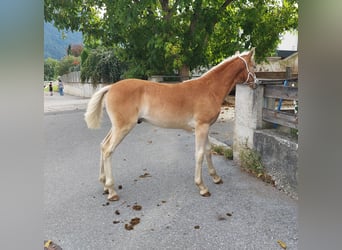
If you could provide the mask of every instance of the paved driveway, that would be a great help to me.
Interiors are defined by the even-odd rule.
[[[51,239],[65,250],[70,249],[282,249],[276,241],[281,240],[286,243],[288,249],[297,249],[298,241],[297,202],[283,193],[240,170],[232,161],[226,160],[221,156],[213,156],[213,160],[218,172],[223,178],[223,184],[215,185],[210,179],[204,166],[204,179],[212,195],[208,198],[201,197],[194,183],[194,137],[192,133],[158,128],[143,123],[137,126],[119,146],[112,159],[114,177],[116,181],[116,188],[121,198],[118,202],[107,203],[106,196],[102,195],[102,188],[98,181],[99,144],[109,129],[111,123],[105,115],[101,130],[88,130],[83,119],[84,111],[49,112],[44,115],[45,136],[44,189],[44,203],[45,239]],[[140,218],[140,223],[134,226],[132,231],[128,226],[134,218]]]

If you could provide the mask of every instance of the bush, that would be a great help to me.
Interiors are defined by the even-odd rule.
[[[256,151],[251,149],[246,145],[244,145],[240,151],[240,163],[242,168],[253,175],[259,178],[265,182],[275,186],[275,182],[272,177],[272,176],[267,173],[266,172],[261,160],[261,156]]]
[[[124,64],[115,56],[114,50],[110,49],[97,48],[92,50],[83,50],[81,56],[82,60],[81,69],[81,78],[82,82],[85,82],[91,80],[92,83],[95,84],[103,82],[104,83],[111,83],[119,81],[123,78],[123,74],[126,68]]]
[[[264,174],[264,167],[261,161],[261,156],[254,150],[253,150],[246,146],[244,146],[243,149],[240,150],[240,155],[241,166],[246,169],[255,174],[259,175]]]
[[[44,60],[44,81],[48,81],[51,80],[56,79],[57,75],[57,71],[58,63],[60,63],[56,60],[51,58],[48,58]]]

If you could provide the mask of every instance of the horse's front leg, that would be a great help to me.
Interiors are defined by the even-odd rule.
[[[213,180],[215,184],[222,184],[223,182],[221,178],[217,173],[212,161],[211,146],[209,139],[207,139],[206,150],[205,155],[206,153],[206,157],[208,169],[209,173]]]
[[[206,146],[208,139],[209,124],[203,124],[201,125],[197,125],[195,129],[196,152],[195,155],[196,162],[195,175],[195,183],[198,187],[201,195],[206,197],[210,196],[210,193],[208,189],[205,185],[203,181],[202,174],[202,168],[203,160],[206,150]]]

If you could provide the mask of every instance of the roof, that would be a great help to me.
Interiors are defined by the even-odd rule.
[[[281,59],[287,58],[288,57],[297,52],[298,51],[288,50],[277,50],[277,56],[281,57]]]

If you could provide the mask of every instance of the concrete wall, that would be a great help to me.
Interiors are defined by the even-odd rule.
[[[104,84],[99,84],[95,85],[87,83],[70,83],[64,82],[64,92],[71,95],[83,97],[91,97],[93,93],[94,93],[98,90],[104,86],[107,86]]]
[[[288,135],[280,132],[273,129],[264,129],[262,130],[256,130],[254,133],[254,143],[253,148],[261,155],[261,159],[267,173],[272,176],[272,177],[275,182],[276,187],[284,191],[294,198],[298,198],[298,143],[296,139],[292,138]]]
[[[264,100],[263,95],[264,89],[262,85],[254,90],[245,85],[236,85],[235,108],[235,122],[234,133],[233,156],[235,162],[240,165],[240,160],[239,155],[241,148],[245,145],[259,153],[267,174],[271,176],[275,182],[277,188],[281,189],[295,198],[298,198],[297,185],[298,169],[297,163],[298,161],[298,145],[297,141],[284,133],[275,129],[265,129],[265,124],[262,120],[262,109],[264,105]]]
[[[98,90],[104,86],[108,85],[106,84],[100,84],[94,85],[90,83],[82,83],[81,80],[80,75],[80,71],[76,72],[72,72],[65,75],[61,76],[61,80],[63,81],[64,87],[64,92],[71,95],[83,97],[91,97],[93,93],[94,93]]]

